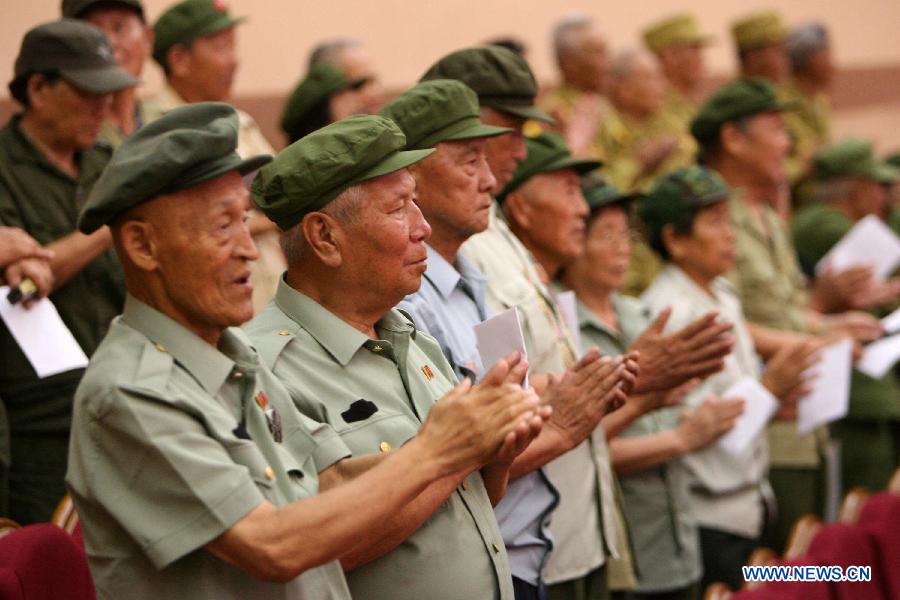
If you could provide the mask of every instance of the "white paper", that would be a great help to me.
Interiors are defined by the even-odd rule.
[[[888,372],[900,359],[900,333],[880,339],[867,345],[865,348],[862,356],[856,365],[858,370],[874,378],[879,379],[885,376]]]
[[[513,307],[493,317],[474,326],[479,354],[486,371],[490,369],[493,365],[513,352],[518,351],[523,357],[527,358],[525,343],[517,308]],[[522,386],[528,387],[527,373]]]
[[[738,417],[733,428],[718,440],[718,445],[731,454],[737,456],[743,454],[756,437],[762,432],[778,407],[778,401],[772,394],[755,379],[751,377],[744,377],[732,385],[721,397],[725,399],[741,398],[745,401],[743,413]]]
[[[568,328],[576,348],[576,352],[580,354],[583,350],[581,343],[580,329],[577,314],[577,303],[575,293],[572,290],[558,293],[555,298],[559,311],[565,324]]]
[[[900,332],[900,307],[888,316],[883,318],[881,322],[885,332],[889,334]]]
[[[872,266],[875,279],[882,280],[891,274],[900,264],[900,238],[876,216],[870,215],[857,222],[854,226],[816,265],[816,272],[821,274],[828,266],[838,272],[857,266]]]
[[[807,433],[819,426],[841,418],[847,414],[849,403],[850,377],[852,365],[852,341],[847,338],[824,348],[818,354],[820,361],[808,370],[816,375],[812,382],[812,391],[798,401],[797,429],[801,433]]]
[[[12,305],[7,300],[9,286],[0,286],[0,315],[10,332],[40,378],[44,378],[57,373],[87,366],[89,360],[62,320],[52,302],[45,298],[37,301],[27,310],[19,303]]]

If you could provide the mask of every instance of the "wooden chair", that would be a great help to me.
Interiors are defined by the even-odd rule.
[[[0,538],[1,538],[16,530],[21,528],[20,524],[10,519],[6,518],[0,518]]]
[[[900,467],[894,473],[889,483],[887,491],[896,493],[900,493]]]
[[[799,558],[807,554],[810,545],[816,534],[822,526],[822,522],[819,517],[810,514],[799,518],[792,527],[784,554],[785,559],[794,559]]]
[[[769,566],[775,564],[778,560],[778,556],[771,548],[761,547],[753,551],[744,566]],[[753,582],[749,581],[745,582],[744,589],[755,589],[762,586],[762,582]]]
[[[732,590],[724,583],[716,582],[709,585],[706,589],[703,600],[730,600],[733,594]]]
[[[71,535],[74,534],[79,522],[79,518],[74,505],[70,496],[66,494],[57,506],[51,519],[51,523],[58,526]]]
[[[847,493],[841,505],[837,521],[848,524],[854,524],[858,522],[859,514],[864,504],[871,494],[869,490],[863,487],[855,487]]]

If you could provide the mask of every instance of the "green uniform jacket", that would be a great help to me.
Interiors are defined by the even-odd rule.
[[[311,421],[295,409],[287,391],[262,363],[241,329],[225,330],[217,349],[160,312],[129,296],[122,317],[116,319],[94,356],[76,395],[67,483],[82,522],[89,564],[99,600],[221,599],[349,600],[350,596],[338,562],[311,569],[284,585],[260,581],[203,549],[264,501],[280,506],[318,493],[318,473],[350,453],[332,429]]]
[[[416,435],[432,406],[456,385],[456,377],[434,339],[416,330],[410,320],[398,311],[388,312],[375,327],[381,339],[372,340],[308,297],[281,281],[274,301],[248,325],[248,332],[263,358],[288,389],[297,407],[313,420],[331,425],[356,457],[398,448]],[[355,598],[404,600],[513,599],[512,581],[502,537],[480,474],[475,471],[418,530],[393,551],[346,574],[348,583]]]

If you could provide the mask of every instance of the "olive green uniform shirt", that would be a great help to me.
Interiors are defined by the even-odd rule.
[[[266,583],[218,558],[203,548],[265,501],[280,506],[317,494],[319,472],[350,454],[334,431],[303,416],[293,405],[287,391],[261,361],[241,329],[227,329],[216,348],[161,313],[129,295],[123,315],[116,319],[94,356],[76,395],[67,483],[82,522],[89,565],[99,599],[157,600],[214,598],[221,599],[349,600],[350,596],[338,562],[311,569],[286,584]],[[293,534],[299,537],[306,535],[302,529]]]
[[[76,231],[77,216],[90,190],[108,161],[111,154],[107,146],[96,146],[78,153],[79,179],[74,179],[51,163],[22,133],[18,114],[0,132],[0,224],[21,228],[44,246]],[[72,397],[84,369],[77,369],[40,379],[4,324],[0,321],[0,354],[3,358],[3,366],[0,370],[0,395],[6,405],[12,434],[67,434],[70,426]],[[66,326],[89,357],[105,335],[110,322],[121,310],[125,296],[123,272],[114,251],[110,247],[49,296]]]
[[[691,122],[694,118],[699,110],[700,106],[695,102],[682,93],[673,86],[669,85],[666,92],[664,104],[661,111],[669,121],[681,127],[683,131],[689,131]]]
[[[635,592],[649,593],[686,587],[700,579],[701,569],[698,534],[696,524],[691,515],[686,474],[678,465],[677,459],[640,472],[617,477],[622,491],[622,503],[639,576]],[[598,346],[604,355],[617,356],[625,353],[628,348],[650,323],[649,309],[640,301],[613,294],[612,301],[619,323],[618,332],[610,327],[586,306],[579,301],[577,307],[580,330],[585,345]],[[645,414],[637,419],[619,435],[626,437],[650,435],[675,427],[678,421],[678,412],[672,409],[664,409]]]
[[[556,129],[564,134],[574,119],[578,118],[577,112],[586,93],[566,85],[561,85],[540,97],[539,106],[556,120],[555,125],[551,126],[543,122],[529,121],[525,129],[526,135],[536,135],[546,129]],[[596,160],[605,161],[604,150],[600,142],[599,132],[612,107],[606,97],[600,96],[598,110],[598,125],[597,134],[592,142],[583,154],[584,157]]]
[[[313,420],[331,425],[357,457],[398,448],[416,435],[432,406],[456,385],[457,379],[434,339],[416,330],[410,320],[397,311],[388,312],[375,326],[380,339],[371,339],[305,295],[280,282],[274,301],[248,325],[247,330],[264,360],[288,389],[297,407]],[[348,584],[355,598],[427,599],[513,599],[512,581],[502,537],[479,472],[474,472],[418,530],[393,551],[347,573]]]
[[[827,94],[821,93],[811,96],[802,91],[792,80],[778,89],[780,99],[798,103],[797,109],[784,112],[785,123],[791,136],[793,144],[786,166],[788,177],[791,183],[796,183],[809,173],[812,159],[816,152],[828,144],[831,138],[830,125],[830,100]]]
[[[727,276],[735,288],[747,321],[775,329],[803,333],[806,328],[806,312],[808,300],[804,287],[804,281],[786,225],[770,207],[763,207],[761,216],[766,228],[761,228],[743,199],[740,190],[735,190],[728,202],[732,222],[736,236],[736,258],[734,270]],[[820,463],[815,433],[798,434],[795,421],[775,421],[768,426],[771,466],[776,467],[814,468]]]

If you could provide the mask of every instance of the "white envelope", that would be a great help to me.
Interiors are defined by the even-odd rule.
[[[758,435],[762,432],[777,409],[779,404],[777,399],[763,386],[755,379],[751,377],[745,377],[734,383],[721,397],[724,399],[739,398],[745,399],[744,412],[738,417],[733,428],[718,440],[718,445],[731,454],[737,456],[743,454]]]
[[[845,339],[819,350],[819,362],[809,369],[817,375],[812,382],[813,390],[798,401],[797,429],[801,433],[807,433],[819,426],[844,417],[847,413],[849,405],[850,378],[852,366],[852,340]]]
[[[888,372],[900,359],[900,333],[880,339],[867,345],[864,350],[863,354],[856,366],[858,370],[874,378],[879,379],[885,376]]]
[[[886,333],[889,334],[900,332],[900,307],[889,315],[881,320],[882,325]]]
[[[474,326],[478,350],[486,372],[496,363],[517,350],[523,357],[527,358],[526,347],[517,308],[513,307],[486,320]],[[528,387],[527,373],[522,387]]]
[[[816,273],[820,273],[830,266],[834,270],[839,272],[855,266],[872,266],[875,279],[883,280],[893,272],[900,263],[900,238],[880,219],[872,214],[855,223],[854,227],[816,264]]]
[[[52,302],[45,298],[34,302],[31,308],[26,310],[20,303],[10,304],[7,299],[9,286],[0,286],[0,315],[15,340],[31,364],[40,379],[59,373],[87,366],[88,358],[62,320]]]

